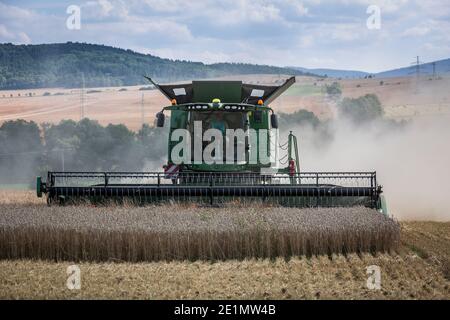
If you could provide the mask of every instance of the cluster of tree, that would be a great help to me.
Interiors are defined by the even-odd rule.
[[[41,164],[42,156],[42,145],[39,126],[35,123],[22,120],[4,122],[0,127],[0,184],[6,184],[30,182],[30,176],[27,181],[25,175],[37,172],[30,169],[37,170]]]
[[[340,84],[337,82],[333,82],[333,83],[329,85],[325,85],[325,90],[327,95],[332,98],[335,99],[336,99],[340,98],[342,94],[342,90]]]
[[[338,109],[341,115],[351,120],[356,123],[365,123],[369,121],[378,120],[383,118],[384,112],[383,108],[378,98],[375,94],[367,94],[357,98],[345,98],[341,100],[338,106]]]
[[[365,124],[372,121],[381,121],[390,122],[384,118],[384,110],[381,103],[375,94],[367,94],[357,98],[343,98],[338,104],[338,109],[339,115],[343,118],[349,119],[356,124]],[[295,112],[287,114],[285,113],[279,113],[279,119],[280,129],[283,131],[297,126],[301,127],[308,126],[314,129],[320,129],[333,122],[331,121],[322,121],[312,112],[302,109]]]
[[[310,144],[314,144],[318,147],[323,146],[325,142],[332,140],[332,127],[330,126],[331,122],[329,121],[320,120],[314,113],[303,109],[297,111],[292,113],[279,113],[280,142],[283,143],[287,137],[288,133],[292,131],[298,138],[308,140]]]
[[[61,171],[63,167],[67,171],[138,171],[156,169],[147,167],[149,162],[163,162],[162,158],[166,151],[167,145],[167,130],[144,125],[139,132],[135,133],[123,125],[115,125],[101,126],[98,122],[86,119],[77,122],[70,120],[63,121],[58,124],[43,124],[41,128],[35,123],[19,120],[4,122],[0,128],[0,184],[23,183],[33,183],[35,176],[45,174],[46,171]]]
[[[132,51],[101,45],[69,42],[62,44],[23,45],[0,44],[0,89],[15,89],[53,87],[80,87],[85,81],[85,86],[90,87],[117,86],[136,85],[146,83],[142,75],[149,75],[161,82],[242,74],[291,74],[295,75],[306,74],[301,71],[277,67],[247,64],[223,63],[207,65],[197,62],[164,59],[147,54],[140,54]]]
[[[310,126],[316,129],[321,123],[318,117],[312,112],[302,109],[290,114],[284,113],[279,113],[279,126],[283,131],[296,126]]]

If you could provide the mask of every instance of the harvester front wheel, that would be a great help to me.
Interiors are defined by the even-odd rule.
[[[42,179],[39,175],[36,180],[36,189],[37,197],[41,198],[42,196]]]
[[[387,216],[388,216],[388,211],[386,199],[385,199],[384,195],[380,195],[378,201],[377,208],[379,212]]]

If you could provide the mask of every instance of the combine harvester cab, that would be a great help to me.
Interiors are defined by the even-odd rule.
[[[373,208],[387,214],[381,187],[377,183],[376,172],[300,172],[297,140],[291,131],[285,144],[281,146],[278,140],[278,117],[269,105],[295,82],[295,77],[291,77],[280,86],[269,86],[245,84],[240,81],[196,81],[186,84],[160,85],[147,78],[171,103],[156,115],[156,126],[169,129],[168,159],[163,172],[49,172],[45,183],[39,176],[37,182],[37,193],[40,198],[46,193],[48,203],[63,203],[87,200],[102,203],[110,201],[121,202],[128,199],[137,204],[169,202],[191,202],[212,204],[258,202],[276,205],[302,207],[342,207],[361,206]],[[164,112],[171,114],[168,121]],[[286,151],[285,156],[280,156],[281,151]]]

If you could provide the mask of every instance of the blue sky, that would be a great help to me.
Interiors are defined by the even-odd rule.
[[[222,62],[245,62],[272,65],[351,69],[373,72],[409,65],[418,54],[424,62],[450,57],[450,0],[444,0],[270,0],[116,0],[58,1],[0,0],[0,43],[10,42],[20,44],[34,44],[73,41],[104,44],[173,59],[200,61],[207,63]],[[69,30],[66,26],[67,15],[66,10],[71,4],[81,7],[81,30]],[[381,29],[367,29],[366,22],[370,15],[366,11],[371,4],[380,8]]]

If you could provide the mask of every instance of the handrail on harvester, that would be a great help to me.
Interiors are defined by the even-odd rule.
[[[219,201],[224,201],[236,199],[244,199],[274,202],[284,205],[289,205],[295,202],[299,206],[337,206],[361,205],[378,208],[382,191],[381,186],[377,185],[375,172],[296,172],[292,175],[285,173],[279,173],[268,175],[262,175],[256,172],[181,172],[167,179],[165,172],[49,172],[46,182],[37,179],[37,194],[41,197],[46,193],[48,204],[57,201],[64,203],[70,199],[90,199],[95,202],[101,199],[119,199],[130,198],[139,202],[181,201],[192,199],[207,199],[210,204]],[[292,183],[293,178],[296,182]]]

